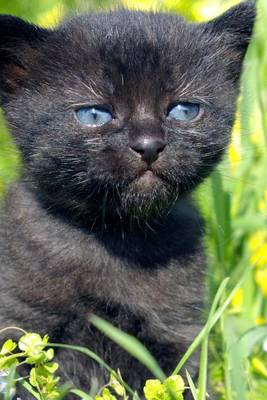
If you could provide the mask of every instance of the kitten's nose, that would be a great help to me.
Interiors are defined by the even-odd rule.
[[[164,149],[166,147],[166,143],[162,140],[159,139],[157,140],[150,138],[142,138],[144,139],[140,139],[134,143],[131,144],[130,148],[136,152],[136,153],[140,154],[143,161],[150,165],[151,164],[155,161],[156,161],[159,155]]]

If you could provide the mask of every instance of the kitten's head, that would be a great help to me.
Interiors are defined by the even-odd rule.
[[[49,206],[61,208],[81,215],[109,213],[124,215],[134,215],[144,218],[167,211],[180,195],[193,189],[212,169],[221,157],[228,142],[233,121],[242,63],[251,36],[255,13],[254,5],[246,2],[235,7],[220,17],[205,24],[189,24],[176,16],[167,14],[134,12],[126,10],[76,17],[54,30],[44,30],[9,16],[0,17],[0,98],[16,142],[21,150],[25,164],[26,175]]]

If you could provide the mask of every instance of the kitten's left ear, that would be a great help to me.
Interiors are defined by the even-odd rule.
[[[231,8],[226,12],[220,16],[212,20],[205,24],[205,30],[211,31],[215,34],[222,38],[222,46],[224,46],[228,52],[229,57],[231,62],[236,62],[236,71],[239,76],[242,62],[245,55],[253,32],[253,28],[256,17],[256,6],[250,0],[239,4]],[[240,68],[238,69],[238,63]]]
[[[37,55],[40,50],[42,44],[45,40],[49,31],[37,27],[13,16],[5,15],[0,15],[0,99],[2,102],[21,85],[26,81],[29,70]]]

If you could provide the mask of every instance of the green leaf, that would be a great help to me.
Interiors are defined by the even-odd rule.
[[[117,394],[122,397],[123,395],[124,397],[126,393],[125,389],[121,383],[117,380],[116,376],[113,375],[115,374],[111,374],[110,379],[108,386],[110,386],[115,392]]]
[[[27,361],[25,362],[31,365],[38,364],[45,362],[46,358],[46,357],[43,351],[41,353],[34,355],[36,356],[27,357],[25,361]]]
[[[58,368],[58,364],[56,363],[46,363],[44,366],[45,369],[51,374],[53,374]]]
[[[14,350],[16,349],[17,345],[17,344],[10,339],[9,339],[3,344],[0,354],[2,355],[6,355],[10,353]]]
[[[18,363],[17,355],[15,354],[10,355],[12,356],[5,356],[0,358],[0,371],[11,368],[13,365],[17,365]]]
[[[30,372],[30,375],[29,380],[30,384],[34,387],[38,387],[38,384],[36,374],[36,368],[32,368]]]
[[[117,400],[115,396],[111,394],[109,389],[108,388],[104,388],[100,397],[98,394],[95,398],[95,400]]]
[[[45,353],[47,360],[50,361],[54,358],[54,350],[50,348],[51,349],[48,349]]]

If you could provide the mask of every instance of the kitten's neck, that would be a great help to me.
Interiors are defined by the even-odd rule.
[[[142,265],[153,267],[151,262],[152,258],[163,264],[178,254],[186,256],[195,252],[199,247],[203,231],[203,225],[201,219],[188,199],[179,199],[169,214],[163,216],[156,221],[148,222],[143,226],[139,224],[127,225],[128,221],[114,220],[114,226],[106,225],[104,230],[95,225],[80,225],[77,221],[69,219],[67,215],[56,212],[52,209],[44,207],[44,204],[39,202],[38,197],[23,184],[14,184],[7,199],[7,214],[10,221],[10,226],[15,228],[21,225],[26,225],[27,235],[35,237],[41,234],[50,239],[58,235],[66,235],[69,241],[83,241],[90,237],[99,243],[110,253],[122,259]]]
[[[170,229],[176,219],[181,217],[181,208],[190,208],[191,212],[194,208],[188,198],[184,197],[171,204],[161,212],[157,209],[153,210],[146,214],[142,214],[136,210],[136,213],[132,210],[128,213],[122,211],[120,206],[116,202],[106,205],[106,199],[102,193],[96,194],[92,200],[85,203],[82,202],[78,205],[72,204],[67,198],[65,202],[59,201],[56,197],[56,193],[48,196],[28,181],[21,184],[24,188],[31,196],[34,201],[50,215],[59,220],[65,223],[92,233],[101,234],[117,234],[123,237],[132,235],[133,233],[143,235],[146,237],[150,234],[161,231],[163,226],[168,226]]]

